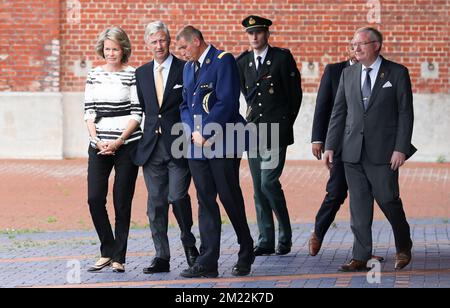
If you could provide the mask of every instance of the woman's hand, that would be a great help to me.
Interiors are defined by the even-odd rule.
[[[104,155],[106,156],[110,155],[114,155],[118,148],[116,144],[116,141],[111,141],[107,142],[104,142],[104,146],[98,149],[101,150],[96,154],[100,155]]]
[[[107,143],[103,141],[99,140],[96,144],[97,149],[100,151],[102,151],[106,149],[107,147]]]
[[[124,139],[122,138],[118,138],[118,139],[113,141],[105,142],[105,146],[103,148],[99,148],[100,150],[99,155],[115,155],[115,153],[124,143]]]

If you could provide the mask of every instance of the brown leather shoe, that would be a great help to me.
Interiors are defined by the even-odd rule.
[[[350,263],[342,265],[339,271],[346,272],[353,272],[368,271],[369,269],[367,266],[366,262],[364,262],[356,260],[351,260]]]
[[[411,261],[412,256],[410,251],[411,250],[399,253],[396,254],[395,269],[396,270],[400,270],[407,266]]]
[[[385,260],[384,258],[380,256],[372,255],[372,259],[376,259],[375,260],[381,263],[385,261]]]
[[[321,248],[322,243],[318,238],[314,231],[310,236],[309,243],[309,254],[312,256],[316,256],[319,252]]]

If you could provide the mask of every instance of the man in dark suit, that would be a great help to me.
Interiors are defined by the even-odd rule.
[[[412,244],[410,230],[399,194],[398,170],[415,150],[411,143],[413,127],[413,100],[409,73],[406,67],[387,60],[379,55],[382,45],[382,35],[377,29],[365,27],[356,31],[352,43],[358,63],[346,69],[342,72],[328,130],[325,148],[324,161],[329,169],[334,161],[334,154],[342,148],[342,155],[350,196],[351,226],[354,235],[353,260],[341,267],[341,271],[358,271],[367,269],[367,261],[372,257],[372,239],[373,203],[375,199],[392,226],[397,250],[395,266],[396,271],[410,264]]]
[[[312,154],[319,160],[321,160],[330,118],[341,74],[343,69],[355,63],[354,54],[350,51],[350,59],[339,63],[328,64],[325,68],[320,84],[317,97],[312,130]],[[309,252],[311,256],[316,256],[320,250],[324,238],[327,231],[333,222],[337,213],[347,197],[347,183],[345,177],[344,166],[340,158],[340,153],[334,154],[334,164],[330,171],[330,176],[326,188],[327,193],[316,216],[314,232],[311,235],[309,242]]]
[[[232,269],[232,274],[236,276],[248,275],[251,270],[251,266],[254,261],[253,248],[253,242],[247,222],[244,201],[239,182],[239,174],[240,158],[244,149],[240,149],[234,145],[244,140],[238,140],[234,137],[234,132],[226,130],[226,126],[238,124],[244,125],[245,121],[239,113],[239,98],[240,94],[238,69],[234,58],[231,54],[218,50],[204,41],[202,33],[197,29],[188,25],[177,34],[177,46],[183,56],[189,61],[185,66],[183,76],[184,83],[183,96],[183,102],[180,107],[182,121],[185,125],[187,137],[192,140],[189,144],[188,157],[189,165],[197,192],[199,203],[199,225],[201,241],[201,254],[198,258],[196,264],[182,272],[181,276],[190,278],[195,277],[218,277],[218,261],[220,253],[221,221],[219,207],[216,201],[218,195],[229,217],[237,236],[240,249],[237,262]],[[210,126],[215,126],[214,131],[207,131]]]
[[[168,224],[168,212],[169,204],[173,204],[173,211],[181,231],[181,237],[188,264],[192,266],[199,254],[195,246],[195,238],[191,231],[193,225],[191,203],[188,191],[190,184],[191,176],[186,159],[175,159],[171,151],[172,142],[178,137],[171,134],[172,125],[180,122],[179,107],[182,101],[183,70],[185,62],[175,57],[169,52],[170,40],[170,35],[166,25],[159,21],[147,25],[145,36],[146,44],[153,54],[154,60],[144,65],[136,70],[137,90],[140,103],[145,115],[144,134],[138,145],[134,160],[136,164],[143,167],[144,177],[148,192],[148,215],[156,254],[151,265],[143,270],[145,274],[168,272],[170,268],[170,252],[167,234]]]
[[[244,19],[242,23],[246,30],[252,51],[246,51],[237,58],[240,72],[241,88],[247,102],[247,121],[257,125],[259,142],[258,151],[249,151],[249,164],[253,181],[255,203],[259,233],[259,238],[254,251],[256,256],[273,254],[284,255],[291,251],[292,241],[292,231],[286,201],[280,180],[285,163],[287,147],[294,143],[293,126],[299,111],[302,99],[301,78],[295,61],[289,50],[269,46],[268,40],[270,35],[269,28],[272,23],[270,20],[257,16],[251,15]],[[278,221],[278,245],[275,251],[275,234],[274,213]],[[275,136],[276,140],[272,138],[273,124],[278,125],[280,133]],[[279,163],[272,167],[266,167],[270,161]],[[263,125],[268,125],[270,132],[266,134]],[[261,142],[264,138],[267,143]]]

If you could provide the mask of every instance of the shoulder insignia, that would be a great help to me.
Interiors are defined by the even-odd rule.
[[[273,47],[274,50],[280,51],[284,53],[291,53],[289,49],[277,47]]]
[[[245,51],[239,55],[236,59],[238,61],[242,58],[249,54],[250,52],[251,51],[247,50]]]
[[[228,52],[222,52],[218,57],[218,59],[222,59],[224,55],[228,54]]]

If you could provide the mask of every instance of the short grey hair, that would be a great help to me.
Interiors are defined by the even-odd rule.
[[[178,41],[182,38],[191,43],[194,38],[195,37],[199,39],[202,43],[204,40],[203,36],[201,32],[201,31],[194,27],[190,25],[188,25],[178,32],[176,39]]]
[[[380,49],[383,42],[383,37],[380,31],[372,27],[364,27],[359,29],[355,32],[355,36],[360,33],[369,33],[370,39],[372,40],[380,43]]]
[[[148,43],[149,37],[162,30],[166,35],[169,43],[170,44],[171,37],[170,39],[170,33],[166,24],[161,21],[155,21],[148,24],[145,29],[144,39],[145,43]]]
[[[128,36],[125,31],[121,28],[116,26],[112,26],[104,30],[98,37],[96,45],[96,51],[99,56],[105,59],[104,50],[104,41],[109,40],[116,42],[121,48],[123,53],[121,61],[122,65],[123,64],[127,63],[131,55],[132,50],[131,47],[131,43]]]

